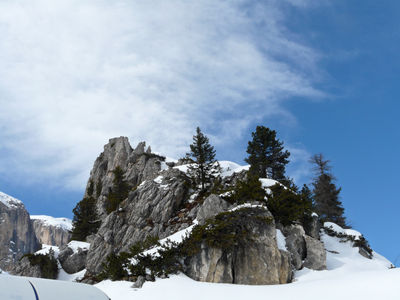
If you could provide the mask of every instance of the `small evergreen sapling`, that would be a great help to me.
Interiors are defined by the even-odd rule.
[[[127,198],[130,188],[128,184],[124,179],[124,175],[123,171],[120,166],[117,166],[113,171],[114,177],[113,182],[113,186],[107,197],[106,207],[107,213],[111,213],[112,211],[116,210],[118,206],[121,202]]]

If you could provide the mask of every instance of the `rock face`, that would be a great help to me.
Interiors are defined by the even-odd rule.
[[[203,224],[206,220],[228,209],[229,205],[227,202],[218,196],[214,194],[209,195],[204,201],[202,206],[199,209],[197,213],[197,219],[199,223],[199,224]]]
[[[35,235],[29,214],[26,210],[22,202],[5,194],[0,191],[0,268],[4,270],[9,270],[12,265],[26,253],[32,253],[39,249],[41,245],[39,243]]]
[[[219,283],[230,283],[256,285],[275,284],[286,283],[291,281],[292,273],[289,254],[285,251],[278,249],[276,238],[276,229],[272,216],[268,210],[263,208],[253,208],[251,209],[241,209],[234,212],[234,227],[250,234],[246,235],[235,236],[235,246],[224,249],[207,245],[206,241],[202,242],[198,253],[186,259],[185,264],[186,268],[185,273],[194,280]],[[251,235],[251,241],[247,239]]]
[[[145,152],[145,142],[139,143],[135,150],[130,145],[127,137],[111,138],[108,144],[104,145],[104,150],[96,160],[92,169],[85,194],[88,197],[88,188],[92,182],[95,188],[94,191],[97,201],[97,209],[101,218],[105,218],[107,215],[105,207],[107,196],[113,184],[113,171],[119,166],[124,172],[124,177],[133,188],[137,186],[146,179],[154,179],[156,175],[161,169],[161,165],[164,158],[155,154],[151,153],[150,146]]]
[[[187,177],[177,169],[167,167],[162,157],[152,153],[150,149],[145,150],[145,143],[140,143],[133,151],[126,137],[111,139],[104,148],[104,152],[96,159],[89,181],[96,184],[97,206],[100,215],[104,219],[97,233],[89,238],[91,242],[91,247],[88,254],[86,266],[89,274],[98,274],[102,269],[102,263],[109,254],[128,250],[135,243],[143,240],[149,236],[156,236],[163,238],[180,229],[188,227],[190,220],[186,223],[178,220],[183,220],[178,215],[188,197],[189,186]],[[132,188],[127,199],[121,203],[119,209],[107,215],[104,207],[108,192],[112,186],[113,175],[112,171],[118,166],[124,170],[124,178]]]
[[[291,261],[296,270],[302,269],[303,265],[303,261],[307,255],[306,243],[304,238],[305,232],[302,226],[298,225],[292,225],[285,228],[284,230],[286,237],[286,244],[287,248],[291,255]]]
[[[306,258],[304,262],[304,267],[315,270],[325,270],[326,268],[326,253],[323,242],[309,236],[305,235],[305,240],[306,244],[307,254]]]
[[[42,277],[42,273],[39,265],[31,265],[29,260],[28,257],[24,257],[13,267],[12,272],[15,275],[21,276],[32,277],[40,278]]]
[[[287,248],[290,253],[291,262],[293,266],[296,270],[300,270],[304,267],[315,270],[322,270],[326,269],[326,252],[323,243],[319,240],[306,234],[305,231],[301,225],[292,225],[284,228],[283,230],[286,237],[286,244]]]
[[[55,218],[48,216],[31,216],[31,218],[36,236],[40,243],[60,247],[67,244],[71,238],[72,222],[70,219],[64,218]]]

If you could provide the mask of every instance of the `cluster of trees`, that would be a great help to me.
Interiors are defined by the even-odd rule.
[[[290,152],[284,148],[284,143],[277,138],[276,131],[263,126],[257,126],[247,147],[248,157],[244,159],[250,166],[246,182],[239,182],[232,197],[234,202],[239,202],[250,199],[261,201],[266,197],[265,192],[260,183],[258,178],[271,178],[289,188],[285,188],[279,184],[272,187],[272,194],[269,198],[268,205],[271,211],[280,222],[287,224],[293,221],[302,221],[314,211],[318,214],[323,221],[332,221],[341,226],[346,226],[343,206],[339,199],[340,188],[336,187],[329,163],[321,154],[314,155],[309,161],[314,165],[315,177],[312,183],[312,190],[305,184],[301,190],[294,184],[293,180],[286,176],[286,166],[289,162]],[[218,163],[215,158],[216,154],[214,147],[210,145],[208,138],[197,128],[190,148],[191,152],[186,155],[192,163],[190,170],[194,183],[202,191],[211,187],[220,169]]]
[[[278,139],[276,131],[263,126],[257,126],[247,147],[248,157],[244,160],[251,165],[245,182],[238,182],[231,200],[235,202],[241,202],[249,200],[265,201],[266,197],[265,189],[260,184],[259,178],[272,178],[280,183],[271,188],[272,194],[268,196],[267,205],[276,218],[284,225],[294,221],[302,221],[314,211],[318,214],[323,221],[332,221],[342,226],[346,226],[343,206],[339,199],[340,188],[336,187],[329,160],[324,159],[322,154],[314,155],[310,161],[314,165],[315,177],[312,183],[312,191],[306,184],[300,190],[286,174],[286,166],[289,162],[290,152],[284,148],[284,143]],[[209,192],[216,184],[220,171],[220,166],[216,158],[216,151],[209,141],[208,137],[197,127],[190,150],[186,155],[185,160],[191,163],[188,170],[194,186],[203,194]],[[85,240],[87,236],[97,232],[100,223],[96,211],[96,200],[93,194],[95,185],[90,181],[86,196],[74,208],[72,239],[77,240]],[[109,191],[106,203],[106,209],[108,213],[113,212],[128,195],[130,187],[124,179],[123,171],[119,166],[114,169],[113,187]],[[99,195],[99,182],[97,186],[96,199]]]

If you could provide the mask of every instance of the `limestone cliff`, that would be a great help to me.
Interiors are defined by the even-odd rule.
[[[31,216],[31,218],[36,236],[40,243],[59,247],[68,243],[71,237],[72,221],[66,218],[55,218],[50,216],[40,215],[34,215],[36,216]]]
[[[40,244],[37,239],[33,229],[29,214],[25,208],[24,204],[21,201],[0,192],[0,269],[9,270],[12,265],[24,254],[34,252],[40,248]]]

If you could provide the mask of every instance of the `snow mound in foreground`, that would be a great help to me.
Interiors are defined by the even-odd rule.
[[[51,216],[43,215],[32,215],[30,216],[31,220],[40,220],[43,224],[45,226],[52,226],[65,229],[66,230],[72,230],[72,220],[67,218],[56,218]]]
[[[321,271],[316,271],[305,269],[296,272],[294,282],[289,284],[265,286],[253,286],[197,282],[182,274],[172,276],[168,279],[158,279],[154,282],[146,282],[142,289],[132,289],[132,282],[106,280],[95,285],[114,300],[137,299],[149,300],[168,299],[189,299],[193,300],[216,299],[276,299],[321,300],[353,299],[373,300],[380,299],[391,300],[400,299],[400,273],[399,269],[390,269],[391,264],[387,259],[375,252],[372,259],[367,259],[358,253],[358,248],[353,246],[351,241],[344,242],[339,238],[322,233],[321,238],[325,245],[327,252],[327,270]],[[358,231],[343,229],[335,224],[334,229],[347,234],[357,236]],[[285,248],[284,236],[277,232],[281,248]],[[179,240],[184,232],[180,232],[175,240]],[[328,228],[331,224],[325,224]]]

